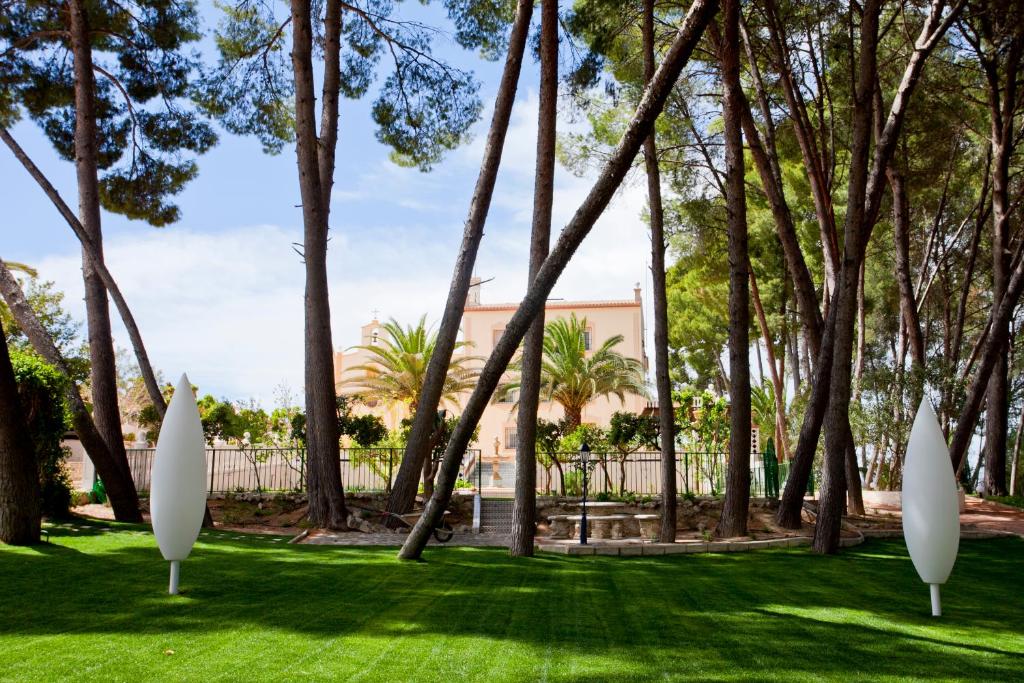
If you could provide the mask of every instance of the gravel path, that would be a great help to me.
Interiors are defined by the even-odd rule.
[[[307,544],[354,546],[389,546],[400,547],[406,538],[406,534],[315,531],[300,542]],[[456,533],[452,539],[443,545],[432,537],[428,543],[432,546],[493,547],[508,547],[508,536],[499,534],[488,534]]]

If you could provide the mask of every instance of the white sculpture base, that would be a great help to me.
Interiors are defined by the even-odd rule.
[[[170,572],[169,595],[177,595],[178,591],[180,571],[180,560],[172,560],[170,564]]]
[[[940,584],[936,584],[930,584],[929,583],[932,609],[932,616],[937,617],[941,616]]]

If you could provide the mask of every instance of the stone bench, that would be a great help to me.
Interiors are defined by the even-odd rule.
[[[633,516],[639,524],[640,530],[640,535],[642,539],[656,542],[660,540],[660,515],[654,514],[638,514]]]
[[[550,529],[550,537],[554,539],[567,539],[572,537],[574,529],[574,525],[570,521],[568,515],[554,515],[548,517]]]
[[[588,535],[595,539],[622,539],[624,535],[623,523],[630,519],[630,515],[621,514],[615,515],[588,515]],[[570,515],[565,517],[566,521],[574,524],[572,538],[579,538],[579,527],[583,515]]]

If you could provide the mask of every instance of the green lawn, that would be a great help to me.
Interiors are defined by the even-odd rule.
[[[430,548],[423,563],[398,563],[392,549],[290,546],[264,538],[216,532],[204,535],[182,570],[182,596],[166,596],[167,568],[145,528],[81,524],[51,529],[52,544],[29,548],[0,547],[0,678],[7,680],[388,680],[592,680],[685,679],[714,680],[901,679],[905,678],[1015,680],[1024,679],[1024,540],[963,541],[958,565],[943,592],[945,617],[930,618],[927,589],[917,578],[901,541],[873,541],[835,557],[817,557],[802,549],[721,555],[620,558],[545,556],[513,561],[500,549]]]
[[[1007,505],[1024,509],[1024,496],[1018,496],[997,496],[987,497],[984,499]]]

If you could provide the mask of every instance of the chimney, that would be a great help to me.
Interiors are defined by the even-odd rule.
[[[466,306],[474,306],[480,304],[481,277],[475,275],[471,277],[470,284],[466,300]]]
[[[641,303],[642,299],[641,298],[641,293],[640,282],[636,282],[634,289],[634,297],[636,303]]]

